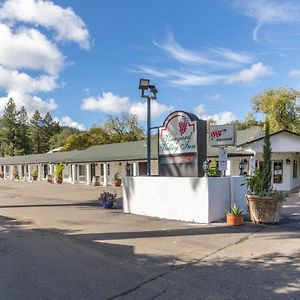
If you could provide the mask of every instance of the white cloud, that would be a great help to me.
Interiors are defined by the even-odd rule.
[[[168,72],[164,72],[162,71],[156,70],[153,68],[152,68],[145,66],[137,66],[137,70],[134,71],[138,73],[144,73],[142,74],[148,75],[152,77],[161,78],[165,78],[169,76]]]
[[[235,68],[242,64],[248,63],[253,60],[252,56],[247,54],[234,51],[230,49],[219,47],[209,48],[204,52],[195,51],[186,49],[177,42],[175,40],[173,35],[169,33],[167,36],[166,42],[160,43],[153,41],[154,45],[158,46],[164,50],[173,58],[182,63],[192,65],[198,64],[199,65],[203,65],[208,67],[221,68]]]
[[[296,77],[296,78],[300,77],[300,70],[291,70],[288,74],[289,77]]]
[[[256,20],[257,24],[254,29],[252,35],[254,40],[259,42],[258,32],[260,28],[264,25],[269,24],[280,24],[298,22],[300,21],[300,4],[298,0],[288,0],[282,1],[277,0],[273,1],[267,0],[253,0],[249,1],[236,1],[232,2],[242,13]]]
[[[253,61],[253,57],[247,54],[243,53],[236,52],[232,50],[220,47],[215,47],[217,48],[210,48],[210,51],[218,56],[219,56],[229,61],[230,61],[243,64],[252,62]]]
[[[56,81],[56,77],[46,75],[42,75],[36,78],[31,77],[25,73],[22,73],[15,70],[4,69],[0,64],[0,87],[8,92],[11,91],[16,91],[22,93],[33,93],[42,91],[45,92],[51,91],[57,87]]]
[[[13,98],[15,102],[18,109],[19,109],[23,106],[25,107],[29,116],[33,115],[33,113],[38,109],[40,113],[45,114],[45,113],[54,111],[57,107],[57,105],[54,99],[44,100],[42,98],[28,94],[21,93],[14,91],[7,93],[9,94],[5,97],[1,97],[0,100],[0,111],[3,111],[6,104],[9,98]]]
[[[222,94],[218,93],[215,94],[207,96],[208,99],[213,100],[218,100],[222,98]]]
[[[89,37],[89,33],[83,21],[70,7],[66,8],[63,8],[50,1],[42,0],[7,0],[2,5],[0,11],[0,19],[2,20],[23,22],[28,24],[39,25],[49,29],[55,30],[57,40],[63,40],[76,42],[82,47],[86,49],[90,48]]]
[[[60,118],[55,117],[54,120],[60,123],[61,126],[67,126],[75,128],[82,131],[86,130],[85,126],[84,125],[72,120],[69,116],[62,116],[64,117]]]
[[[110,92],[106,92],[108,93],[102,93],[102,95],[97,97],[97,98],[92,97],[86,98],[82,100],[83,104],[81,105],[81,109],[85,110],[96,111],[100,111],[106,113],[119,113],[128,110],[130,105],[129,102],[129,98],[127,97],[121,97]]]
[[[189,86],[195,86],[210,85],[221,81],[225,79],[226,77],[222,75],[216,75],[210,74],[204,75],[200,75],[192,73],[182,72],[177,72],[176,76],[178,77],[173,79],[169,81],[173,84],[180,86],[188,87]]]
[[[176,42],[172,34],[168,34],[166,42],[161,44],[156,42],[157,41],[153,41],[154,45],[158,46],[164,50],[175,59],[181,62],[181,63],[190,64],[198,64],[212,66],[224,66],[227,64],[213,60],[202,54],[195,51],[193,51],[186,49]]]
[[[260,62],[257,63],[252,65],[250,68],[244,69],[239,72],[235,74],[229,75],[226,81],[226,82],[230,84],[237,83],[246,83],[246,84],[254,82],[257,78],[263,77],[272,74],[273,72],[270,67],[266,66]]]
[[[139,102],[131,105],[129,112],[130,114],[135,115],[138,119],[139,120],[146,121],[147,119],[147,104],[146,102],[142,103],[143,102]],[[163,104],[161,104],[156,101],[152,101],[151,104],[151,119],[155,119],[157,118],[164,113],[168,112],[172,109],[171,108]]]
[[[58,73],[63,68],[64,62],[64,57],[53,43],[50,42],[45,36],[35,29],[29,29],[23,28],[19,30],[14,34],[6,24],[0,24],[1,47],[0,48],[0,64],[6,67],[13,69],[17,68],[43,71],[53,75]]]
[[[83,99],[81,107],[82,110],[97,111],[103,112],[108,114],[112,114],[128,112],[132,115],[136,115],[139,120],[146,120],[147,108],[147,103],[137,102],[135,103],[130,101],[129,97],[122,97],[115,95],[111,92],[106,92],[96,98],[95,97],[91,97]],[[154,119],[158,117],[162,114],[171,110],[171,108],[163,104],[158,103],[158,101],[151,101],[151,118]]]
[[[215,114],[208,114],[204,106],[205,105],[200,104],[194,109],[194,113],[201,119],[207,120],[211,119],[215,121],[217,125],[227,124],[232,122],[236,120],[238,118],[231,112],[227,112],[229,111],[222,112]]]

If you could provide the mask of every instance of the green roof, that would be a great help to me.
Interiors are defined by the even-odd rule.
[[[140,140],[142,141],[127,142],[112,144],[99,145],[90,147],[87,149],[79,151],[61,152],[50,153],[8,157],[4,157],[0,158],[0,165],[19,165],[41,163],[58,163],[62,162],[67,163],[79,163],[98,162],[121,161],[146,160],[147,156],[146,140]],[[252,127],[252,128],[237,131],[237,146],[260,136],[261,131],[259,127]],[[151,144],[151,159],[158,159],[158,144],[157,137],[153,137]],[[249,155],[249,153],[241,151],[236,151],[239,149],[235,146],[231,146],[227,148],[228,156]],[[210,147],[208,144],[207,149],[207,156],[210,157],[218,156],[218,147]]]

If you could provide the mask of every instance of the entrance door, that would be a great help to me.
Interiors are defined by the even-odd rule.
[[[139,162],[139,175],[142,176],[147,174],[147,163],[145,162]]]
[[[94,175],[95,177],[96,171],[96,165],[95,164],[91,164],[91,181]]]
[[[43,167],[44,171],[43,174],[44,172],[44,177],[42,178],[46,178],[48,174],[48,166],[46,163]]]

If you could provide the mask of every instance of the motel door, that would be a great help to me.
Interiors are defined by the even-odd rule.
[[[147,174],[147,163],[145,162],[139,162],[139,175],[142,176]]]
[[[95,164],[91,164],[91,181],[94,175],[95,177],[96,171],[96,165]]]

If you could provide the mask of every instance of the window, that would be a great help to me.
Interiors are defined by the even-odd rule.
[[[273,183],[282,183],[283,181],[283,162],[282,160],[280,161],[274,161],[273,164]]]
[[[297,160],[293,160],[293,178],[297,178]]]
[[[79,167],[78,172],[79,170],[79,176],[85,176],[85,165],[80,165],[77,167]]]

